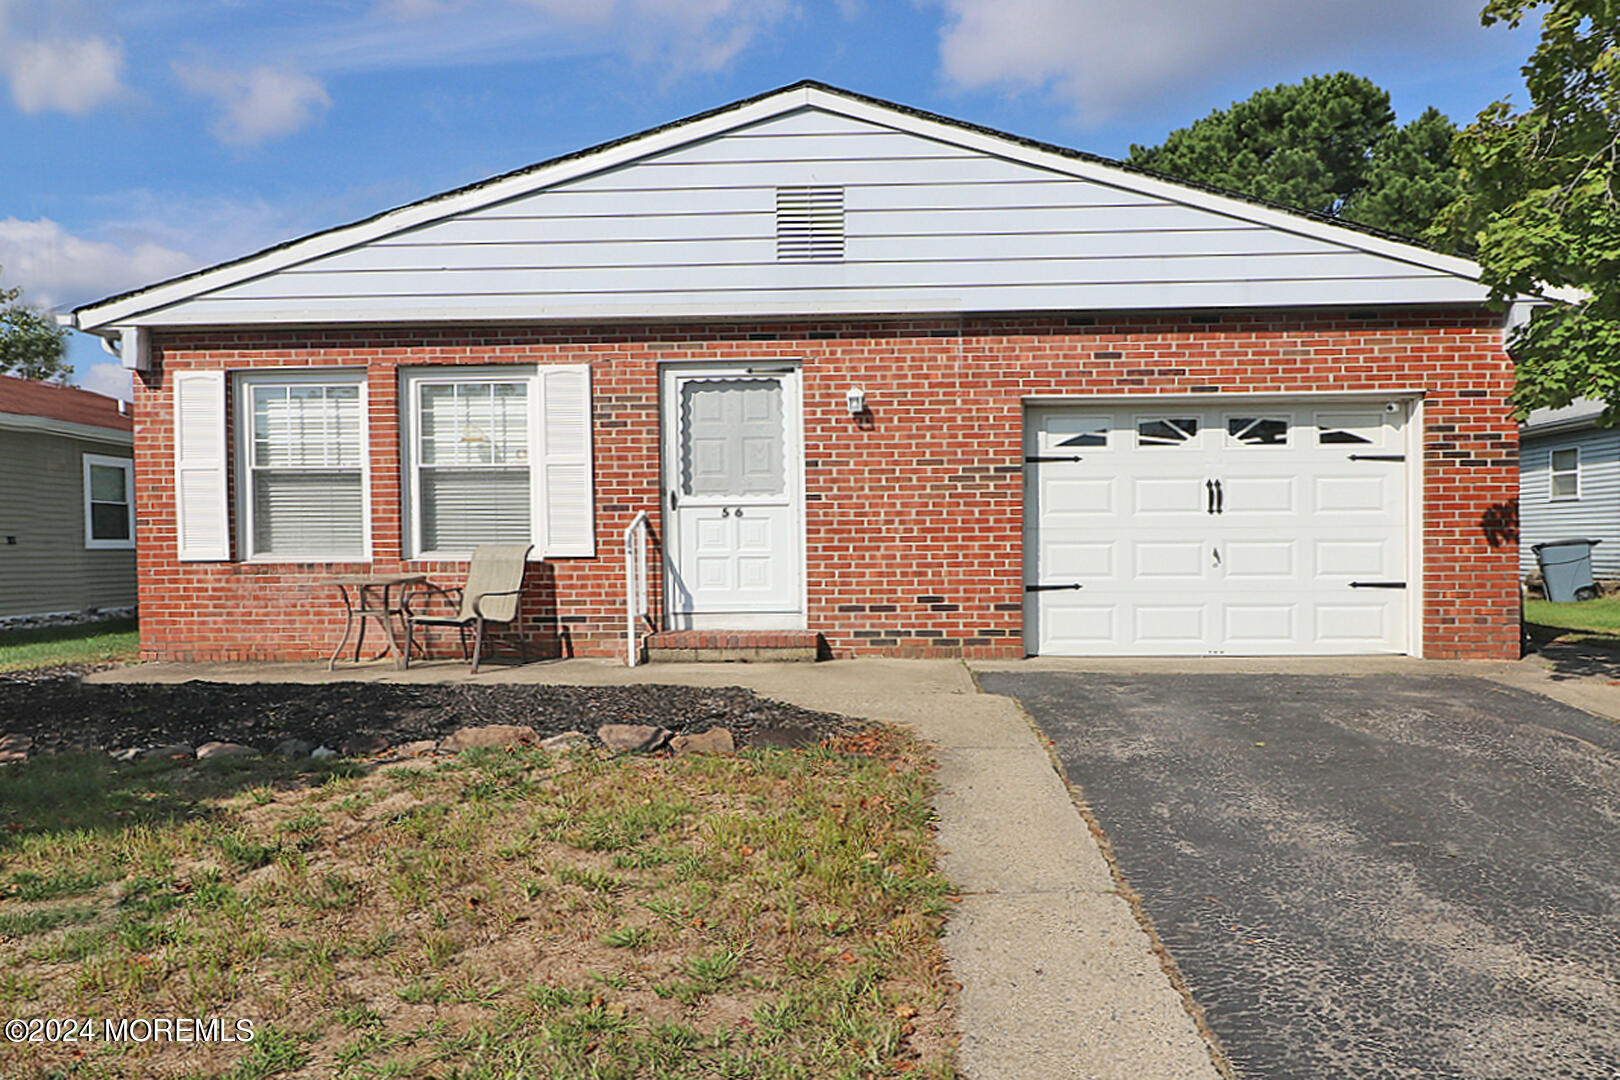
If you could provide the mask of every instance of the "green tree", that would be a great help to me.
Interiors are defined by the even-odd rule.
[[[1365,78],[1341,72],[1268,88],[1175,132],[1157,147],[1131,146],[1130,163],[1163,174],[1416,237],[1432,224],[1436,213],[1458,195],[1457,171],[1449,152],[1455,129],[1445,116],[1432,108],[1404,128],[1397,126],[1388,93]]]
[[[1498,302],[1538,291],[1567,298],[1540,309],[1509,341],[1518,374],[1513,403],[1521,416],[1538,407],[1560,407],[1581,396],[1607,402],[1606,423],[1620,418],[1620,177],[1620,89],[1615,78],[1620,61],[1620,0],[1490,0],[1482,15],[1483,23],[1516,26],[1535,9],[1544,8],[1539,44],[1523,67],[1531,107],[1516,114],[1505,100],[1492,104],[1457,138],[1456,153],[1464,171],[1465,191],[1436,224],[1436,233],[1464,237],[1476,244],[1484,278]]]
[[[73,368],[65,362],[65,331],[56,325],[50,315],[19,302],[20,288],[0,288],[0,373],[18,375],[27,379],[69,381]]]

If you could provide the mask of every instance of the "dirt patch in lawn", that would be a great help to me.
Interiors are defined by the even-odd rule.
[[[31,736],[35,753],[82,749],[114,750],[129,747],[216,740],[241,743],[267,752],[284,739],[301,739],[334,747],[354,735],[380,735],[392,744],[441,738],[462,726],[500,723],[530,725],[543,737],[572,730],[592,735],[603,723],[655,724],[686,735],[724,726],[746,747],[765,729],[802,729],[810,742],[853,732],[867,726],[856,719],[808,710],[758,697],[746,689],[643,685],[613,687],[418,685],[336,682],[321,684],[230,684],[196,681],[180,684],[83,684],[75,671],[0,678],[0,733]]]

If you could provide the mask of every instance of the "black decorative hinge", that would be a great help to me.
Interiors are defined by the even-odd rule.
[[[1404,454],[1350,454],[1348,460],[1355,461],[1381,461],[1404,462],[1406,458]]]
[[[1072,583],[1070,584],[1033,584],[1025,586],[1025,592],[1037,592],[1067,590],[1080,590],[1083,586],[1078,583]]]
[[[1076,455],[1074,456],[1028,456],[1024,459],[1026,463],[1057,462],[1077,462],[1083,460],[1081,456]]]
[[[1406,582],[1373,582],[1353,581],[1349,583],[1349,587],[1354,588],[1397,589],[1404,589],[1408,586]]]

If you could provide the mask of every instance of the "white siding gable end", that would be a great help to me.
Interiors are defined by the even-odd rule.
[[[183,325],[400,320],[558,320],[1031,310],[1116,310],[1482,302],[1487,297],[1473,264],[1374,236],[1205,192],[819,88],[794,89],[439,200],[419,204],[180,281],[80,310],[80,325]],[[784,259],[778,245],[778,191],[784,188],[834,189],[842,192],[842,256]]]

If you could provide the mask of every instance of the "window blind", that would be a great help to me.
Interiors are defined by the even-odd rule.
[[[322,558],[362,558],[365,553],[363,470],[363,424],[360,387],[355,383],[334,384],[301,381],[285,383],[254,382],[247,391],[252,415],[249,478],[252,508],[251,551],[256,557]]]

